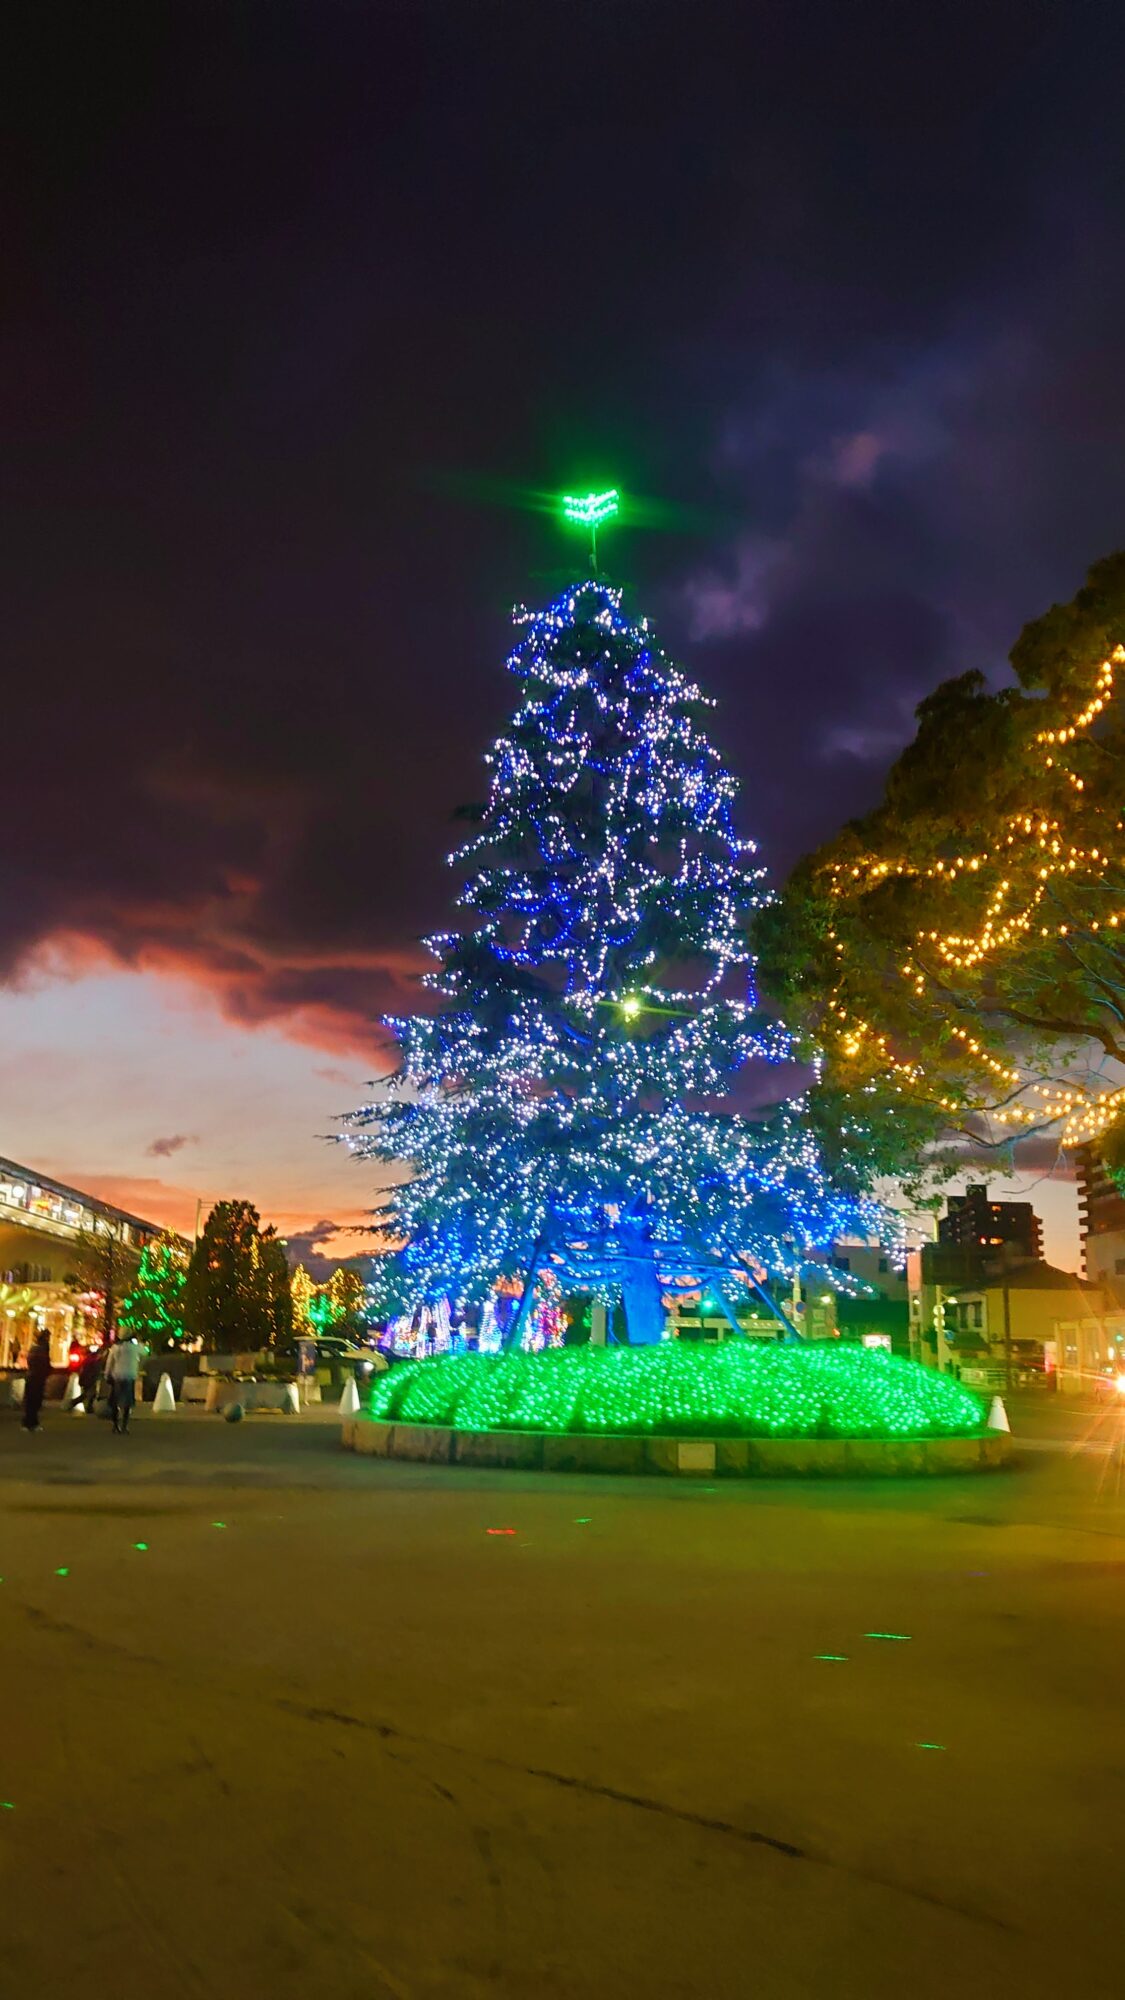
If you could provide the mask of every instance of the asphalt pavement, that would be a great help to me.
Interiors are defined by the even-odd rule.
[[[341,1451],[329,1418],[139,1416],[129,1438],[53,1409],[35,1438],[0,1414],[0,1865],[6,1887],[0,1995],[38,2000],[91,1992],[115,2000],[323,2000],[731,1996],[1119,1995],[1121,1988],[1125,1509],[1119,1413],[1028,1402],[1012,1410],[1020,1451],[1012,1472],[924,1481],[726,1483],[519,1475],[359,1459]]]

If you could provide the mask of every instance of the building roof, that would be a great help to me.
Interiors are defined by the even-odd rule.
[[[959,1290],[969,1292],[999,1289],[1006,1284],[1010,1291],[1049,1290],[1073,1290],[1085,1292],[1095,1292],[1103,1289],[1099,1283],[1082,1278],[1076,1274],[1050,1265],[1041,1260],[1028,1261],[1002,1268],[996,1268],[974,1281],[961,1283]]]
[[[54,1179],[47,1175],[0,1156],[0,1174],[50,1192],[66,1200],[79,1203],[96,1213],[154,1234],[164,1234],[165,1225],[121,1209],[90,1193]]]

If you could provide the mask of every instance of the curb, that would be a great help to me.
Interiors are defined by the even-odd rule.
[[[342,1446],[362,1455],[426,1463],[541,1471],[736,1477],[864,1477],[933,1475],[994,1470],[1009,1464],[1014,1451],[1010,1433],[989,1431],[968,1437],[917,1439],[734,1438],[713,1440],[627,1435],[573,1434],[509,1431],[473,1432],[433,1426],[383,1423],[361,1413],[343,1420]]]

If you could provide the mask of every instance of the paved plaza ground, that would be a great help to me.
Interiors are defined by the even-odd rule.
[[[1120,1994],[1125,1798],[1125,1493],[1119,1459],[1100,1448],[1123,1419],[1054,1406],[1014,1414],[1026,1442],[1011,1473],[925,1482],[704,1484],[489,1473],[352,1458],[326,1419],[139,1417],[130,1438],[54,1409],[37,1438],[0,1415],[0,1840],[5,1891],[0,1993],[20,1999],[394,2000],[827,1996]]]

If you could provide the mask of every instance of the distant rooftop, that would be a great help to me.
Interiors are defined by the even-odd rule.
[[[1072,1272],[1051,1265],[1041,1260],[1029,1260],[1005,1266],[997,1265],[990,1269],[986,1266],[983,1274],[974,1280],[962,1280],[959,1287],[960,1291],[978,1291],[1005,1285],[1011,1291],[1074,1289],[1078,1292],[1089,1292],[1101,1289],[1097,1282],[1085,1279]]]

